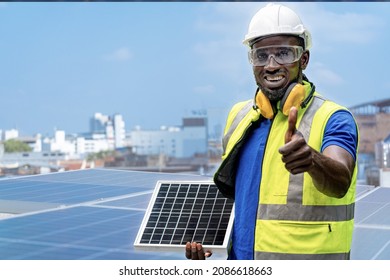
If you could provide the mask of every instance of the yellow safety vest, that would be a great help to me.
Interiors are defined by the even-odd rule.
[[[274,119],[268,137],[262,165],[263,171],[260,186],[259,202],[255,233],[254,255],[256,259],[349,259],[354,224],[354,207],[357,171],[356,163],[351,184],[347,193],[343,198],[330,197],[318,191],[308,173],[292,175],[285,168],[278,150],[284,143],[284,136],[288,126],[287,117],[279,112]],[[236,104],[229,114],[223,140],[224,151],[222,164],[214,176],[214,181],[222,193],[229,197],[234,197],[236,163],[240,147],[244,141],[246,132],[253,122],[260,118],[260,112],[253,109],[253,101],[247,101]],[[303,134],[306,141],[313,149],[320,151],[325,128],[330,115],[339,110],[347,109],[323,98],[319,94],[315,93],[309,105],[305,108],[298,111],[297,129]],[[310,90],[309,86],[305,84],[306,92]]]

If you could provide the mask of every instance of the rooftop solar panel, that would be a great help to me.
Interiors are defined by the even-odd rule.
[[[233,215],[234,201],[222,196],[213,182],[163,181],[159,181],[157,184],[134,244],[136,248],[151,250],[155,249],[178,250],[184,251],[185,244],[189,241],[194,241],[202,243],[205,248],[214,251],[226,252],[233,220]]]
[[[11,178],[0,180],[0,259],[37,259],[41,260],[52,259],[105,259],[172,260],[185,259],[183,245],[172,245],[156,252],[155,244],[151,244],[149,250],[135,250],[134,243],[145,218],[147,208],[152,202],[157,182],[181,183],[212,184],[210,177],[196,175],[159,173],[105,169],[87,169],[85,170]],[[390,260],[390,188],[359,185],[357,187],[355,214],[355,227],[350,259],[357,260],[379,259]],[[212,259],[227,259],[226,249],[219,254],[214,249]],[[175,246],[179,246],[180,250],[176,250]]]
[[[145,211],[147,209],[151,195],[152,195],[153,191],[152,190],[145,193],[135,193],[134,196],[109,201],[105,200],[105,201],[101,203],[97,203],[96,205],[104,207],[120,208],[124,209]]]
[[[390,208],[390,188],[376,187],[356,198],[355,221],[355,226],[351,254],[351,259],[360,259],[362,260],[373,259],[390,260],[390,218],[389,214]]]

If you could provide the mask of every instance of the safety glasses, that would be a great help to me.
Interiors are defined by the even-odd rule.
[[[248,54],[249,62],[254,66],[265,66],[268,62],[272,56],[276,62],[281,65],[294,63],[300,59],[303,53],[303,48],[300,46],[278,45],[273,45],[271,46],[256,48],[249,50]]]

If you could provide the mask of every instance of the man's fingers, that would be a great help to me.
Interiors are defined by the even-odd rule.
[[[212,252],[208,250],[205,252],[201,243],[191,242],[187,242],[185,248],[185,255],[187,259],[198,260],[204,260],[212,255]]]
[[[199,256],[197,248],[197,243],[195,242],[194,241],[191,245],[191,250],[192,260],[198,260],[199,258]]]
[[[292,136],[294,135],[296,131],[296,127],[298,111],[296,107],[292,106],[289,112],[288,121],[288,128],[285,135],[285,144],[291,141]]]
[[[188,242],[187,241],[185,251],[185,255],[187,259],[191,259],[192,257],[191,248],[191,244],[192,243]]]
[[[205,254],[203,250],[203,248],[201,244],[197,244],[197,248],[198,258],[200,260],[205,260]]]

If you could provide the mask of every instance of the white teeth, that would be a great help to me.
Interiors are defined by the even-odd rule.
[[[281,76],[276,76],[272,77],[267,77],[267,80],[270,81],[274,82],[282,80],[284,78]]]

